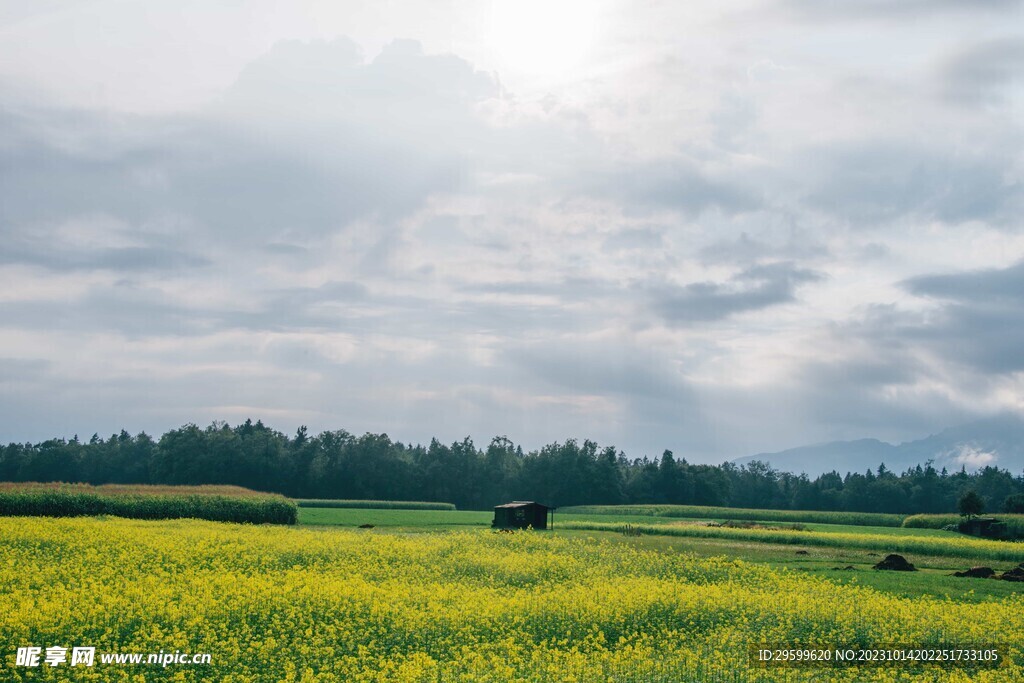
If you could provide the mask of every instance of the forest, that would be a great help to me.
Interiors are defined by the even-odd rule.
[[[218,421],[203,429],[191,423],[168,431],[157,440],[143,432],[133,436],[124,430],[105,439],[95,434],[88,440],[58,438],[36,443],[0,445],[0,481],[46,481],[183,485],[230,484],[302,498],[409,500],[451,502],[461,509],[485,509],[510,500],[529,499],[550,505],[666,503],[778,509],[911,513],[956,512],[958,499],[971,489],[981,496],[986,512],[1024,511],[1024,476],[988,466],[974,472],[937,470],[927,462],[900,473],[890,471],[881,463],[863,472],[830,472],[812,479],[803,474],[780,472],[757,460],[738,466],[694,464],[666,449],[659,457],[631,458],[613,446],[602,447],[590,440],[567,440],[527,452],[506,437],[494,437],[485,449],[477,447],[470,438],[445,445],[434,438],[427,447],[394,441],[386,434],[354,435],[342,429],[312,435],[302,426],[291,437],[258,421],[232,425]]]

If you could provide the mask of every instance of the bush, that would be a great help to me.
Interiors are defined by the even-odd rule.
[[[297,524],[297,509],[295,503],[280,495],[262,493],[241,489],[227,493],[217,487],[155,487],[137,486],[115,487],[95,487],[83,484],[61,485],[27,483],[0,488],[0,516],[39,516],[62,517],[106,515],[140,519],[158,519],[191,518],[241,523]]]

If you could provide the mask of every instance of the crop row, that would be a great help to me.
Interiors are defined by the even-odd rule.
[[[704,519],[795,522],[866,526],[900,527],[905,516],[899,514],[832,511],[777,510],[685,505],[652,505],[588,505],[559,508],[559,512],[564,514],[619,515],[638,515],[659,517]]]
[[[84,483],[46,482],[13,482],[5,481],[0,483],[0,491],[49,490],[74,491],[108,495],[119,494],[172,495],[217,495],[235,497],[270,497],[281,498],[280,494],[274,494],[258,491],[235,485],[197,485],[193,486],[181,485],[127,484],[109,484],[95,485]]]
[[[271,495],[247,495],[241,496],[188,492],[188,487],[179,487],[176,492],[149,493],[136,486],[132,492],[91,491],[80,486],[60,488],[0,488],[0,516],[33,516],[66,517],[105,515],[142,519],[194,518],[215,521],[243,523],[295,524],[297,520],[297,508],[293,502],[281,496]]]
[[[729,539],[765,543],[810,546],[857,548],[887,552],[898,552],[1019,562],[1024,560],[1024,545],[952,535],[948,537],[902,536],[871,534],[747,528],[735,528],[697,524],[629,524],[629,531],[633,533],[662,536]],[[575,521],[566,521],[559,526],[564,529],[625,532],[627,524]]]

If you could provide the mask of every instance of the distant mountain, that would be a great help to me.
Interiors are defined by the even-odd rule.
[[[874,439],[862,439],[854,441],[838,441],[799,447],[773,453],[761,453],[732,460],[737,466],[756,459],[766,462],[776,469],[797,473],[804,472],[812,477],[834,470],[844,474],[850,471],[876,470],[882,462],[890,470],[898,473],[932,459],[937,469],[959,470],[963,465],[969,471],[991,464],[1019,475],[1024,469],[1024,419],[1014,415],[1005,415],[949,428],[924,438],[895,445]]]

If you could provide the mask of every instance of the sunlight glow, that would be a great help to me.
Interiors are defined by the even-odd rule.
[[[487,42],[501,66],[511,71],[533,75],[565,76],[581,68],[590,56],[597,41],[599,4],[580,0],[561,0],[554,2],[542,0],[494,0],[491,5],[490,23],[487,32]]]

